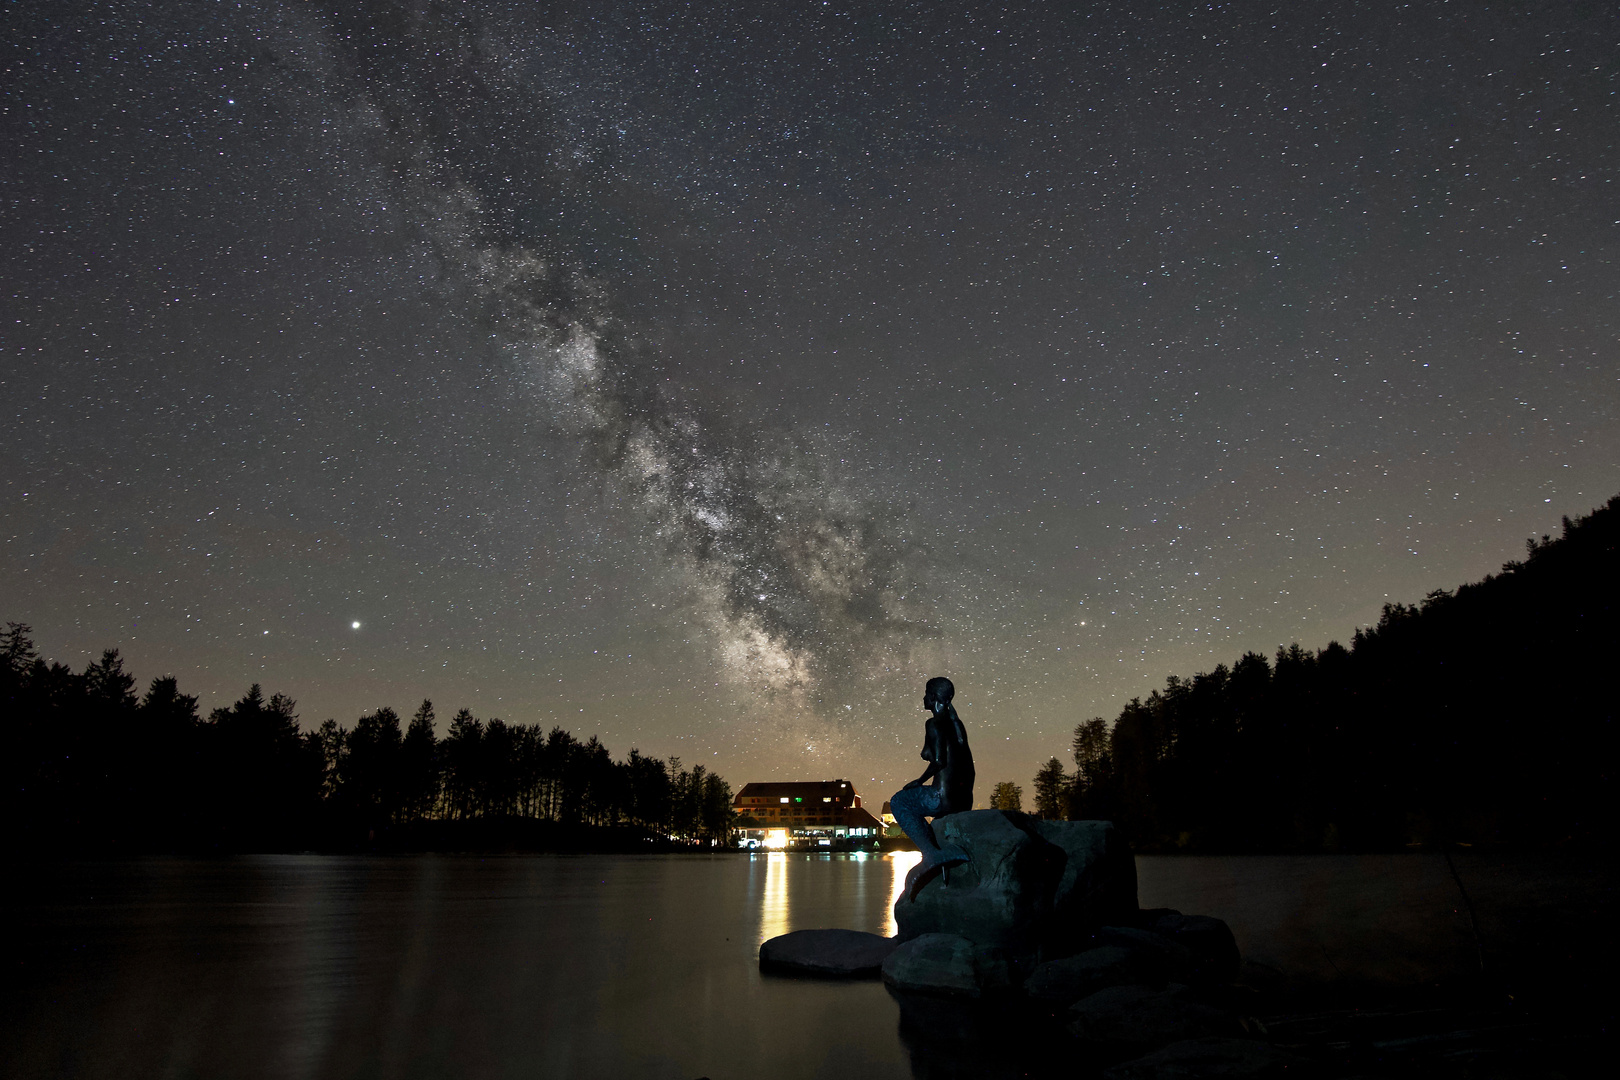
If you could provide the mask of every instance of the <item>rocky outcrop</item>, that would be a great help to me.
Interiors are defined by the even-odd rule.
[[[1102,923],[1122,920],[1136,911],[1135,861],[1109,822],[1044,821],[1019,813],[984,809],[937,818],[932,826],[942,846],[962,849],[969,861],[930,875],[915,867],[894,913],[902,941],[933,933],[958,934],[983,947],[1000,948],[1020,956],[1069,951]]]
[[[954,934],[928,933],[901,944],[882,962],[883,981],[893,989],[904,992],[975,998],[1007,991],[1011,984],[1011,970],[999,950],[981,948],[967,938]]]
[[[879,975],[884,961],[898,944],[898,940],[874,934],[844,929],[810,929],[796,931],[769,939],[760,947],[759,964],[762,971],[833,978],[874,978]]]
[[[1242,1035],[1265,1030],[1243,1016],[1251,1004],[1234,981],[1241,963],[1234,935],[1222,920],[1164,909],[1138,909],[1134,859],[1109,822],[1044,821],[1017,812],[973,811],[936,818],[933,827],[942,846],[965,852],[967,861],[926,873],[915,867],[893,912],[900,931],[895,939],[843,930],[800,931],[771,939],[761,947],[760,966],[766,972],[860,978],[880,968],[883,980],[901,1003],[901,1032],[924,1071],[955,1075],[1002,1074],[1012,1053],[1036,1061],[1083,1055],[1088,1075],[1107,1062],[1142,1054],[1105,1074],[1113,1080],[1206,1076],[1267,1076],[1295,1059]]]

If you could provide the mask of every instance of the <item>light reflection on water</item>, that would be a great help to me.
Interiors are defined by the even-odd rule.
[[[888,922],[884,932],[886,936],[896,936],[899,932],[898,924],[893,915],[894,908],[903,893],[907,874],[911,868],[921,861],[921,851],[898,852],[885,856],[891,865],[891,880],[887,906]]]
[[[748,855],[751,879],[757,887],[758,923],[757,942],[796,930],[838,926],[891,936],[899,932],[891,911],[903,891],[906,873],[922,857],[915,851],[886,854],[759,851]]]
[[[788,854],[781,852],[772,852],[763,856],[766,867],[764,888],[760,906],[760,928],[757,939],[761,942],[788,932],[791,912],[788,885]]]

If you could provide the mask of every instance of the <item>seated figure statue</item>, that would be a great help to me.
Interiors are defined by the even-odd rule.
[[[929,763],[924,773],[890,798],[890,808],[894,818],[923,854],[923,858],[909,889],[913,899],[924,881],[948,866],[964,862],[968,856],[958,848],[941,848],[927,819],[972,809],[975,768],[963,725],[951,703],[955,688],[948,678],[936,677],[926,683],[923,707],[929,713],[921,756]]]

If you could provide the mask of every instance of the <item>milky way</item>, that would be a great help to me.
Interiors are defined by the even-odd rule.
[[[1330,3],[1256,12],[1237,5],[977,6],[381,4],[333,5],[17,5],[5,29],[4,406],[0,617],[31,622],[45,652],[76,664],[117,645],[143,677],[171,671],[212,706],[258,681],[298,698],[305,723],[416,701],[601,734],[610,747],[706,760],[730,779],[842,774],[879,786],[915,773],[921,680],[951,674],[987,780],[1026,780],[1079,721],[1248,650],[1346,639],[1384,604],[1478,577],[1620,488],[1615,179],[1620,16],[1607,7]]]
[[[391,202],[424,245],[425,274],[445,308],[488,334],[493,353],[546,417],[552,433],[579,441],[584,464],[608,490],[623,495],[645,518],[644,542],[659,550],[682,581],[695,615],[710,633],[725,675],[786,716],[814,714],[823,681],[849,678],[870,664],[874,649],[891,658],[931,629],[904,616],[902,598],[908,584],[927,575],[926,559],[907,549],[903,521],[874,507],[867,493],[836,482],[819,464],[830,455],[788,430],[737,420],[710,399],[672,386],[655,353],[624,334],[612,287],[579,268],[566,250],[549,250],[546,231],[514,228],[499,185],[487,196],[475,180],[493,174],[458,162],[522,138],[504,166],[559,195],[569,184],[550,163],[558,157],[590,160],[589,147],[559,136],[542,121],[549,98],[532,84],[531,68],[479,24],[438,34],[424,18],[400,38],[400,54],[382,72],[365,63],[329,25],[302,22],[279,35],[280,55],[295,83],[301,76],[320,89],[302,117],[305,127],[326,123],[317,113],[343,117],[327,137],[339,139],[343,157],[384,178],[379,190],[361,196]],[[446,84],[467,88],[482,102],[477,110],[445,105]]]

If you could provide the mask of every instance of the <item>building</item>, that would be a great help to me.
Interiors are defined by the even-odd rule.
[[[863,807],[861,797],[850,782],[841,779],[825,781],[750,782],[733,799],[740,847],[790,848],[813,847],[875,847],[883,825]]]

